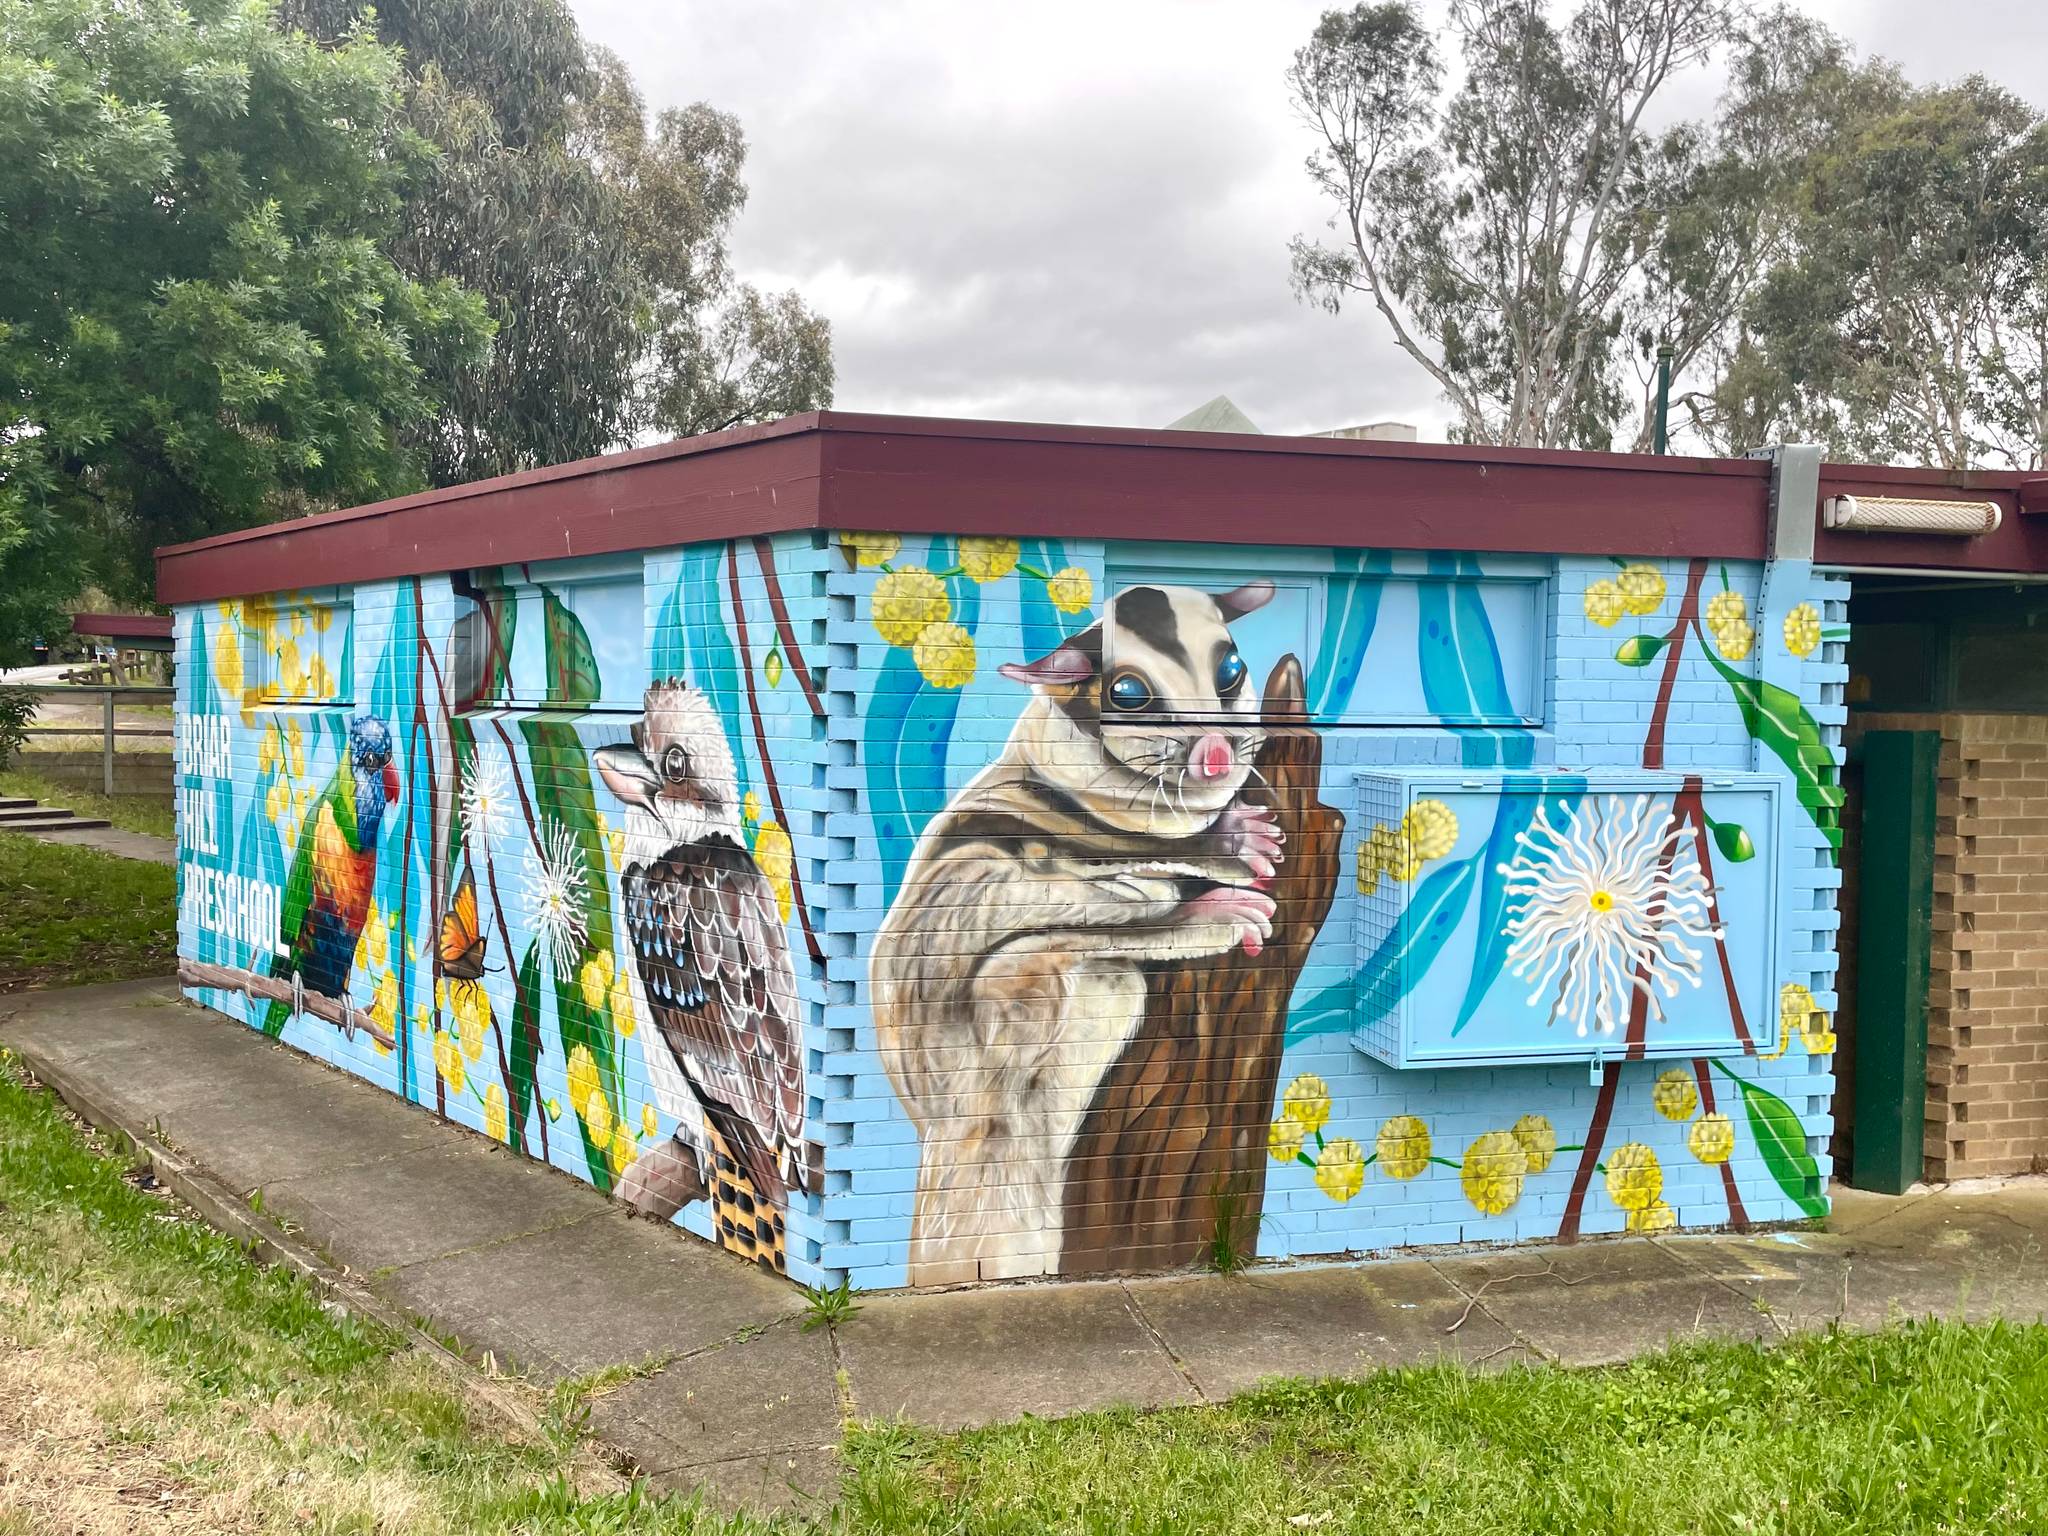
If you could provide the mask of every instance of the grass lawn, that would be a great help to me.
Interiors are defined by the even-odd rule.
[[[2048,1329],[1944,1324],[1907,1326],[1879,1336],[1817,1335],[1773,1351],[1701,1344],[1615,1370],[1402,1370],[1356,1384],[1282,1384],[1219,1408],[1097,1415],[948,1436],[871,1426],[850,1438],[843,1500],[815,1528],[853,1533],[1236,1532],[1454,1533],[1905,1532],[2034,1532],[2048,1503]],[[60,1531],[720,1532],[736,1530],[681,1499],[572,1472],[572,1433],[593,1383],[541,1399],[546,1435],[525,1441],[468,1404],[440,1368],[379,1327],[327,1309],[303,1281],[252,1266],[234,1245],[137,1183],[12,1066],[0,1063],[0,1534]]]
[[[110,797],[54,780],[23,766],[18,756],[12,766],[0,770],[0,798],[26,797],[71,810],[79,815],[103,818],[115,826],[140,833],[168,838],[174,837],[174,801],[169,794],[153,795],[123,794]]]
[[[117,857],[78,847],[46,843],[25,835],[0,832],[0,994],[44,987],[163,975],[176,969],[175,872],[172,867]]]

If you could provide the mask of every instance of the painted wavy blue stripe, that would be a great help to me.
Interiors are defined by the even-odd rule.
[[[1511,941],[1505,929],[1509,914],[1507,881],[1500,868],[1514,860],[1518,838],[1531,826],[1539,800],[1555,796],[1561,806],[1573,808],[1586,789],[1586,780],[1578,775],[1508,775],[1502,780],[1503,790],[1493,827],[1483,853],[1475,953],[1470,980],[1451,1033],[1455,1037],[1471,1019],[1502,970]]]
[[[1348,550],[1336,552],[1336,571],[1328,585],[1329,602],[1318,650],[1306,683],[1307,703],[1313,719],[1326,724],[1341,716],[1354,693],[1374,631],[1384,588],[1384,577],[1392,572],[1391,556],[1383,551],[1364,552]]]
[[[1035,659],[1048,654],[1088,622],[1088,614],[1064,615],[1049,600],[1044,583],[1027,576],[1019,576],[1020,620],[1026,659]],[[1068,563],[1061,541],[1053,540],[1024,540],[1021,545],[1021,562],[1052,576]]]
[[[683,611],[686,579],[680,574],[668,595],[662,602],[657,619],[655,643],[651,651],[652,676],[658,679],[681,677],[686,674],[688,666],[688,643],[685,631]]]
[[[919,833],[946,802],[949,741],[958,716],[960,690],[929,687],[919,672],[909,649],[892,648],[883,667],[878,693],[871,703],[864,738],[870,810],[882,867],[885,902],[894,901]],[[964,575],[946,578],[953,620],[973,634],[978,626],[981,600],[978,585]],[[927,568],[943,570],[956,560],[951,539],[934,538],[927,553]]]
[[[683,570],[674,599],[679,605],[680,627],[687,640],[686,676],[712,700],[734,753],[738,791],[743,799],[750,786],[747,752],[752,736],[742,716],[743,686],[737,652],[728,629],[720,576],[728,548],[724,543],[691,546],[683,553]]]

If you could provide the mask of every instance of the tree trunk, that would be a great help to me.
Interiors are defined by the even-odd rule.
[[[1224,955],[1156,969],[1150,974],[1144,1019],[1121,1057],[1103,1080],[1070,1154],[1064,1196],[1065,1233],[1060,1272],[1067,1275],[1176,1267],[1202,1258],[1219,1238],[1246,1256],[1255,1248],[1265,1187],[1267,1144],[1290,996],[1335,894],[1344,816],[1320,801],[1321,741],[1307,717],[1300,662],[1290,654],[1275,667],[1264,692],[1264,720],[1270,735],[1256,762],[1257,775],[1287,841],[1272,891],[1277,903],[1272,940],[1257,957],[1237,948]]]

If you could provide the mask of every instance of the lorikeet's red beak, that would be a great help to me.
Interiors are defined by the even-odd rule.
[[[395,765],[387,762],[383,770],[382,776],[385,799],[388,804],[395,804],[399,796],[400,786],[399,778]]]

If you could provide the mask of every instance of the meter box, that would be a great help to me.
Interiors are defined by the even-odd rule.
[[[1740,1053],[1744,1040],[1775,1032],[1781,835],[1779,782],[1768,774],[1601,771],[1577,772],[1368,771],[1357,775],[1354,1042],[1374,1058],[1402,1068],[1621,1059],[1638,1040],[1644,1058]]]

